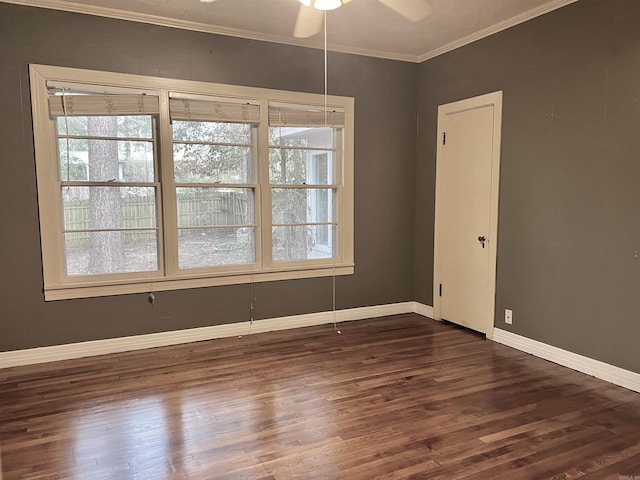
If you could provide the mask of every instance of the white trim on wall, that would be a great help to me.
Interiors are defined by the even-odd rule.
[[[421,54],[417,56],[416,62],[420,63],[485,38],[517,25],[523,23],[550,12],[575,2],[579,0],[553,0],[549,2],[508,19],[500,22],[444,45]]]
[[[13,351],[0,352],[0,369],[5,368],[138,350],[249,334],[249,322],[236,323],[118,338],[44,347]],[[640,393],[640,374],[617,367],[503,330],[494,327],[491,340],[521,351],[595,377]],[[319,325],[346,322],[400,314],[413,313],[429,318],[433,318],[433,307],[417,302],[404,302],[399,303],[339,310],[335,312],[330,311],[260,320],[255,321],[251,329],[251,334]]]
[[[273,43],[319,49],[324,49],[323,43],[313,39],[295,38],[285,35],[263,33],[194,21],[166,17],[140,12],[121,10],[93,4],[83,4],[65,0],[0,0],[0,3],[7,3],[83,14],[179,29]],[[336,52],[417,63],[418,56],[412,54],[395,52],[375,49],[354,47],[330,43],[327,46],[328,50]]]
[[[79,13],[180,29],[283,44],[320,49],[324,47],[321,42],[311,39],[297,39],[287,36],[252,32],[245,30],[174,18],[164,17],[140,12],[121,10],[102,6],[95,4],[83,4],[65,0],[0,0],[0,2]],[[327,49],[337,52],[418,63],[438,56],[532,19],[577,1],[579,0],[552,0],[542,5],[500,22],[461,38],[418,55],[377,49],[363,48],[334,44],[329,44]]]
[[[640,374],[633,372],[556,347],[500,329],[494,328],[492,340],[496,342],[572,369],[595,377],[640,393]]]
[[[4,352],[0,352],[0,369],[5,368],[115,353],[222,338],[318,325],[359,320],[400,314],[411,313],[431,317],[432,307],[415,302],[404,302],[399,303],[339,310],[335,312],[330,311],[260,320],[255,321],[251,329],[248,321],[244,322],[149,334],[68,344]]]
[[[353,135],[355,98],[203,82],[44,65],[29,64],[32,104],[45,300],[49,301],[202,287],[350,274],[354,274],[353,243]],[[254,131],[250,138],[268,138],[269,121],[265,114],[258,122],[259,113],[274,107],[284,107],[298,112],[325,107],[340,113],[339,128],[335,129],[334,163],[339,171],[331,185],[336,199],[334,224],[338,226],[335,236],[340,246],[336,257],[283,262],[271,257],[271,199],[268,174],[269,149],[267,143],[251,141],[246,145],[253,153],[253,170],[267,173],[234,185],[253,190],[255,257],[253,264],[208,265],[203,268],[181,268],[178,264],[178,238],[176,185],[186,185],[173,181],[172,143],[170,98],[207,99],[208,109],[219,102],[254,105],[255,110],[251,119]],[[155,121],[158,125],[150,139],[157,143],[161,154],[154,152],[153,159],[158,168],[154,178],[140,184],[152,189],[156,201],[164,208],[158,210],[155,226],[159,241],[155,270],[76,275],[67,274],[66,269],[60,186],[64,183],[58,174],[57,133],[49,106],[52,86],[75,86],[80,91],[99,93],[106,91],[149,93],[153,98]],[[90,109],[80,113],[102,114],[106,111],[102,101],[95,102],[96,94]],[[91,189],[100,183],[84,180],[73,184]],[[137,112],[136,99],[131,99],[131,112]],[[117,180],[124,187],[134,183]],[[53,116],[66,112],[60,107]],[[218,118],[209,114],[209,120]]]
[[[417,302],[413,302],[414,306],[413,307],[413,312],[420,315],[428,318],[433,319],[434,312],[433,311],[433,307]]]

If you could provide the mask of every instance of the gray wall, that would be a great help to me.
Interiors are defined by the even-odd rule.
[[[437,105],[497,90],[504,90],[496,311],[495,323],[497,327],[640,373],[638,346],[640,333],[640,169],[640,3],[636,0],[583,0],[419,65],[419,120],[416,204],[415,300],[432,305],[433,223]],[[504,308],[513,309],[513,326],[504,325]]]
[[[501,89],[504,102],[496,322],[497,327],[640,373],[637,340],[640,336],[640,223],[638,219],[640,164],[640,3],[635,0],[581,0],[576,3],[419,65],[330,53],[330,92],[356,98],[355,233],[356,275],[338,278],[338,308],[345,308],[412,300],[432,305],[433,231],[437,105]],[[0,178],[0,301],[0,351],[203,326],[247,320],[249,287],[245,285],[158,293],[156,306],[149,306],[143,294],[45,303],[43,298],[27,64],[37,63],[321,93],[322,89],[322,53],[317,51],[0,3],[0,113],[3,174]],[[258,319],[331,309],[331,279],[262,283],[256,286]],[[503,324],[504,308],[514,310],[514,326]],[[418,137],[415,126],[416,112],[419,116]]]
[[[323,57],[321,51],[191,32],[135,23],[0,3],[0,136],[2,171],[0,178],[0,351],[197,327],[248,320],[249,285],[157,292],[155,306],[148,305],[145,294],[50,302],[43,302],[43,286],[29,92],[28,63],[44,64],[319,93],[323,91]],[[415,161],[417,65],[350,55],[329,54],[329,93],[354,97],[356,102],[355,159],[355,249],[356,275],[337,278],[337,308],[347,308],[413,300],[413,279],[414,165]],[[332,279],[317,279],[257,284],[257,319],[330,310],[332,306]]]

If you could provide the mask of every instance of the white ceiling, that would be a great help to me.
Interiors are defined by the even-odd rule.
[[[329,50],[410,61],[420,62],[564,6],[578,0],[429,0],[432,7],[430,15],[420,21],[411,23],[376,0],[354,0],[347,5],[327,13],[327,33]],[[218,0],[212,3],[203,3],[198,0],[0,0],[8,2],[117,18],[194,30],[289,44],[322,48],[324,37],[320,34],[307,39],[295,39],[292,34],[299,6],[298,0]]]

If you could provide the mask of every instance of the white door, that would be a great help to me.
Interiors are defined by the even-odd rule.
[[[436,200],[436,242],[434,305],[434,311],[438,317],[486,334],[492,334],[495,299],[495,273],[497,222],[497,204],[500,140],[501,92],[441,106],[439,110],[439,144],[437,163]]]

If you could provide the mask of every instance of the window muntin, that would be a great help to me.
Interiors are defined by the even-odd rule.
[[[187,121],[173,121],[173,154],[175,181],[182,183],[207,183],[248,184],[253,182],[253,168],[254,133],[251,125],[234,123]]]
[[[203,121],[185,121],[175,120],[172,122],[174,142],[210,142],[214,144],[243,145],[252,145],[252,124]]]
[[[333,223],[337,222],[337,214],[335,211],[336,201],[335,199],[336,193],[335,189],[315,188],[282,188],[278,187],[272,189],[272,219],[274,225],[287,225],[310,224]],[[319,207],[313,204],[317,198],[323,198],[323,204]]]
[[[174,179],[176,188],[178,244],[178,268],[182,270],[225,267],[232,265],[253,265],[257,262],[256,241],[256,186],[255,173],[257,161],[257,133],[259,122],[259,106],[240,102],[232,103],[215,98],[197,97],[184,97],[174,94],[170,101],[170,110],[172,123]]]
[[[153,138],[153,124],[151,115],[119,116],[115,115],[116,123],[121,127],[111,132],[118,138],[139,138],[145,140],[149,140]],[[99,135],[90,129],[88,115],[76,116],[65,115],[63,110],[60,115],[56,117],[57,131],[60,136],[66,136],[67,129],[71,138],[75,136],[92,138]],[[105,121],[110,118],[114,118],[114,116],[109,116],[91,115],[97,121]],[[71,98],[68,92],[64,98]]]
[[[66,267],[66,274],[71,277],[80,276],[111,274],[131,272],[149,272],[158,270],[157,245],[158,240],[156,231],[148,230],[135,230],[121,231],[107,230],[101,231],[96,230],[83,232],[64,232]],[[100,251],[100,255],[94,254],[91,248],[85,245],[97,246]]]
[[[353,100],[329,96],[330,111],[324,112],[324,98],[314,95],[52,67],[31,66],[32,96],[46,300],[293,278],[353,273],[352,135],[345,135],[345,127],[351,128]],[[102,268],[93,267],[86,245],[99,236],[110,238],[105,242],[116,246],[118,261]],[[108,198],[109,213],[90,226],[86,206],[82,215],[74,215],[72,209],[92,196]],[[108,169],[90,168],[89,149],[111,151]],[[87,124],[95,117],[109,117],[124,126],[98,133]],[[285,160],[285,178],[279,180],[270,173],[275,149]],[[286,248],[272,247],[285,237]],[[273,121],[276,110],[280,120]]]
[[[272,257],[274,262],[290,262],[335,259],[340,255],[337,239],[339,232],[340,179],[338,175],[341,157],[340,152],[343,141],[342,124],[328,125],[327,115],[323,111],[288,107],[281,107],[270,110],[269,142],[270,146],[269,165],[272,205]]]
[[[255,197],[253,188],[178,187],[176,192],[178,216],[178,253],[180,269],[200,268],[239,264],[254,264],[256,259],[255,229]]]
[[[52,93],[50,104],[61,101],[62,111],[57,111],[52,105],[50,110],[56,129],[57,185],[62,213],[62,237],[65,274],[69,277],[85,277],[158,271],[160,267],[158,240],[158,185],[156,181],[156,139],[153,116],[136,114],[134,106],[127,115],[104,115],[109,109],[109,104],[118,96],[106,92],[98,96],[84,92],[64,91],[61,96],[56,92]],[[82,115],[74,115],[73,105],[82,105]],[[123,107],[121,114],[129,112]]]
[[[334,185],[333,177],[334,165],[334,151],[322,152],[317,150],[305,149],[289,149],[278,147],[272,147],[270,150],[270,182],[274,185]],[[323,160],[322,165],[317,164],[320,158]]]
[[[272,192],[273,223],[272,238],[273,257],[274,261],[285,261],[323,259],[331,259],[336,257],[338,253],[335,238],[338,232],[338,225],[335,210],[337,191],[332,189],[274,188]]]

